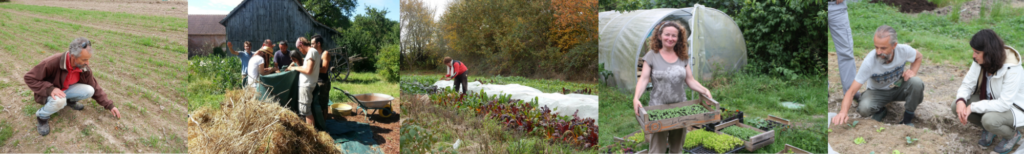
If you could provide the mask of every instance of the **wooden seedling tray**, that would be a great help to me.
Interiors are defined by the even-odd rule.
[[[651,106],[647,106],[640,109],[641,114],[636,117],[641,127],[646,133],[650,134],[672,130],[681,129],[691,126],[717,122],[721,121],[720,111],[718,111],[719,103],[702,95],[700,95],[699,99],[688,101],[663,105]],[[649,121],[649,116],[647,111],[677,108],[697,104],[698,104],[708,110],[709,112],[660,120],[656,121]]]
[[[792,150],[794,154],[812,154],[812,153],[807,151],[793,146],[788,144],[786,144],[783,150],[777,153],[778,154],[789,154],[789,151]]]
[[[735,126],[744,128],[748,128],[756,131],[760,134],[745,139],[744,143],[746,150],[750,151],[754,151],[758,149],[768,145],[774,143],[775,138],[775,134],[774,130],[764,131],[752,126],[747,125],[739,122],[738,118],[737,120],[728,121],[721,124],[715,126],[715,131],[719,132],[723,129],[731,126]]]
[[[785,125],[784,129],[788,129],[791,125],[791,123],[789,120],[778,117],[772,115],[768,115],[768,117],[764,120],[767,120],[773,122],[774,122]]]

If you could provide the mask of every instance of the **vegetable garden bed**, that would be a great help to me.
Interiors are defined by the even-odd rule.
[[[739,138],[744,140],[745,149],[749,151],[754,151],[758,149],[766,146],[775,142],[775,130],[764,131],[754,127],[740,123],[737,119],[732,121],[726,122],[715,127],[717,132],[722,132]]]

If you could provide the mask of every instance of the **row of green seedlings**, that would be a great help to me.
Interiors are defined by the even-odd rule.
[[[650,122],[651,121],[655,121],[672,118],[691,115],[708,112],[704,107],[696,104],[690,105],[676,108],[657,110],[653,110],[648,112]]]
[[[697,147],[698,145],[702,146],[707,149],[712,150],[718,153],[724,153],[735,149],[743,144],[743,140],[736,137],[725,134],[720,134],[708,131],[701,129],[689,131],[687,134],[686,133],[683,147],[687,149],[691,149]]]
[[[920,140],[917,138],[913,138],[909,136],[906,136],[905,138],[908,145],[913,144],[914,142]],[[866,141],[862,138],[864,137],[856,137],[853,142],[857,145],[866,143]],[[853,121],[852,123],[846,125],[847,127],[845,128],[849,129],[852,129],[856,127],[859,122],[860,121]],[[885,130],[885,127],[880,127],[875,131],[878,133]],[[828,129],[828,133],[832,133],[832,129]]]
[[[571,116],[556,115],[550,107],[538,105],[538,98],[528,101],[513,99],[508,94],[489,95],[485,92],[481,91],[475,94],[469,94],[463,95],[449,88],[445,88],[438,93],[428,96],[437,104],[443,106],[459,108],[466,108],[471,111],[477,111],[475,114],[498,120],[509,129],[545,138],[551,143],[565,143],[584,148],[596,148],[598,137],[598,127],[595,119],[589,118],[580,118],[578,115],[578,110]]]

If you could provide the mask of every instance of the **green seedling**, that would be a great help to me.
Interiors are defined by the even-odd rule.
[[[912,138],[909,136],[907,136],[906,139],[908,144],[913,144],[913,142],[918,140],[919,139],[913,138]]]
[[[898,150],[894,149],[892,153],[893,154],[901,154]]]
[[[829,128],[827,132],[830,133],[832,132],[832,129]]]
[[[847,125],[849,129],[850,128],[855,128],[855,127],[859,122],[860,121],[855,121]]]
[[[876,130],[876,132],[880,132],[885,129],[884,127],[880,127],[880,128]]]
[[[855,139],[854,142],[854,143],[859,145],[860,144],[866,143],[866,141],[862,138],[864,137],[859,137]]]

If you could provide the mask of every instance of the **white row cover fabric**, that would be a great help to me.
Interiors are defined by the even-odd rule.
[[[519,99],[525,101],[530,101],[537,97],[539,106],[547,106],[553,110],[552,113],[560,115],[571,116],[575,113],[581,118],[589,118],[598,119],[598,95],[575,94],[545,93],[535,88],[530,87],[517,84],[500,85],[494,84],[482,84],[479,82],[468,82],[467,87],[468,93],[476,93],[482,90],[488,94],[511,94],[513,99]],[[453,87],[454,81],[445,81],[441,80],[433,84],[439,88]]]

